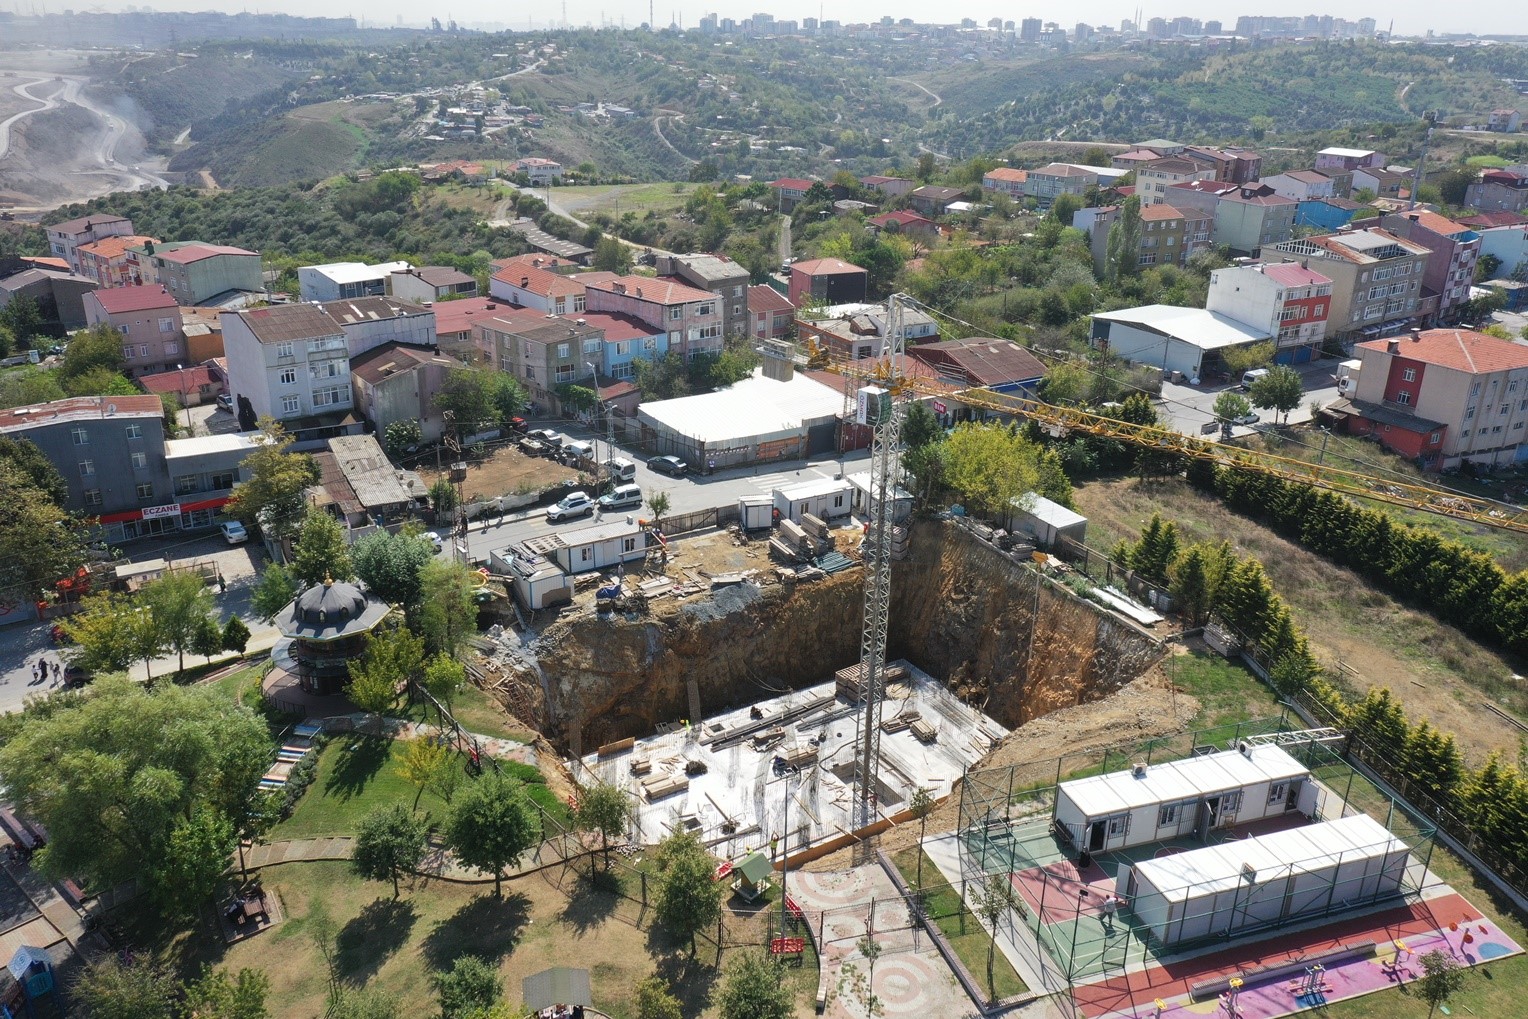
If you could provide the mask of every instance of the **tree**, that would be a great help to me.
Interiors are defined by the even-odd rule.
[[[653,521],[656,525],[668,511],[671,503],[669,494],[665,491],[656,491],[648,496],[647,502],[649,510],[652,514]]]
[[[180,990],[174,978],[161,968],[146,961],[129,965],[118,958],[109,955],[94,965],[83,968],[71,988],[71,996],[89,1019],[175,1019],[174,1003]]]
[[[222,649],[243,655],[252,634],[247,625],[236,615],[230,615],[221,632],[221,645]]]
[[[671,992],[668,982],[658,975],[653,974],[641,981],[636,987],[636,997],[637,1019],[683,1019],[680,1001]]]
[[[503,991],[496,968],[478,956],[464,955],[456,959],[450,971],[436,974],[434,980],[441,1007],[441,1019],[467,1019],[477,1011],[491,1008],[501,1000]]]
[[[1287,422],[1288,412],[1299,406],[1303,395],[1303,381],[1299,373],[1289,366],[1277,365],[1268,370],[1267,374],[1256,379],[1249,388],[1249,396],[1253,405],[1265,409],[1273,409],[1282,415]]]
[[[464,368],[450,370],[433,398],[435,409],[450,416],[451,426],[458,439],[496,425],[501,421],[493,389],[493,372],[484,370]]]
[[[368,637],[362,655],[347,664],[350,681],[346,694],[357,706],[368,712],[381,713],[391,707],[396,700],[399,687],[415,675],[423,662],[424,642],[402,627],[386,627],[372,632]]]
[[[189,645],[190,651],[208,660],[223,651],[223,628],[218,624],[216,616],[210,614],[203,617],[198,623]]]
[[[523,382],[514,374],[504,371],[492,371],[490,376],[492,398],[502,423],[507,423],[521,412],[530,403],[528,390]]]
[[[466,682],[466,667],[446,653],[438,653],[425,663],[422,684],[432,697],[441,702],[450,710],[453,698]]]
[[[901,436],[906,448],[911,451],[921,448],[943,437],[943,429],[933,411],[926,403],[919,401],[911,404],[908,408],[903,421]]]
[[[921,870],[923,854],[922,844],[926,828],[926,821],[934,806],[934,800],[928,788],[923,786],[917,786],[909,802],[909,811],[920,823],[917,870],[916,879],[920,895],[922,890],[921,875]]]
[[[34,340],[43,336],[43,319],[37,301],[29,295],[22,293],[12,297],[5,306],[0,307],[0,324],[6,328],[17,345],[23,347],[31,347]],[[117,336],[118,354],[120,360],[120,334],[112,333]]]
[[[202,576],[189,570],[166,573],[144,586],[138,597],[139,603],[150,613],[163,645],[179,655],[178,672],[184,672],[184,656],[211,618],[213,599]],[[221,641],[215,640],[213,650],[215,654]]]
[[[1074,214],[1083,207],[1082,197],[1071,194],[1059,194],[1053,201],[1050,212],[1052,217],[1063,226],[1068,227],[1072,225]]]
[[[1212,407],[1212,412],[1218,421],[1225,425],[1242,418],[1251,413],[1251,406],[1249,401],[1239,393],[1233,390],[1225,390],[1217,396]]]
[[[305,585],[318,585],[331,581],[350,581],[354,576],[344,533],[337,519],[327,512],[310,512],[302,522],[296,543],[290,568],[294,578]]]
[[[350,556],[355,572],[371,593],[403,608],[411,616],[417,608],[422,592],[421,575],[424,568],[434,557],[434,549],[422,537],[404,532],[393,535],[379,529],[351,545]]]
[[[606,871],[610,867],[609,842],[611,837],[621,838],[626,832],[630,821],[631,807],[624,792],[615,786],[603,782],[583,790],[579,797],[576,822],[580,830],[600,833]]]
[[[102,323],[74,334],[66,349],[58,373],[60,384],[85,376],[96,370],[101,370],[113,374],[121,374],[125,364],[122,345],[123,336],[115,327]]]
[[[1421,956],[1420,961],[1424,974],[1420,982],[1421,996],[1430,1004],[1429,1017],[1437,1008],[1463,989],[1467,972],[1452,956],[1441,950],[1433,950]]]
[[[989,876],[987,882],[974,896],[973,907],[978,916],[991,927],[987,958],[987,979],[989,999],[996,1000],[994,969],[994,962],[998,925],[1008,911],[1022,909],[1022,903],[1007,874],[994,874]]]
[[[199,884],[176,885],[176,881],[222,873],[235,848],[229,819],[238,816],[255,795],[273,750],[264,721],[212,688],[165,685],[149,689],[119,677],[98,679],[90,696],[61,704],[44,714],[24,713],[8,743],[0,751],[0,778],[19,808],[48,828],[49,842],[36,858],[43,871],[57,879],[70,877],[96,887],[112,887],[131,880],[148,890],[163,911],[176,912],[198,906],[209,889]]]
[[[790,1019],[795,1013],[794,992],[789,982],[785,980],[779,965],[760,951],[749,950],[738,954],[728,965],[719,994],[719,1019]]]
[[[494,876],[496,898],[500,898],[504,870],[518,863],[520,857],[536,843],[540,833],[538,822],[521,783],[496,773],[473,785],[452,810],[446,829],[446,842],[458,860],[468,866],[491,872]]]
[[[203,970],[200,976],[186,986],[184,999],[181,1006],[182,1019],[266,1019],[270,1014],[266,1004],[270,983],[269,977],[262,971],[242,967],[232,979],[224,969],[214,970],[209,964]]]
[[[165,645],[150,613],[128,597],[111,592],[99,592],[86,597],[80,612],[65,619],[61,625],[65,633],[76,646],[73,661],[94,672],[125,672],[134,661],[143,660],[146,664],[159,654]]]
[[[1006,519],[1014,499],[1035,490],[1039,479],[1037,448],[1012,429],[998,425],[966,424],[959,425],[943,443],[946,479],[950,487],[982,514],[994,518]]]
[[[264,571],[252,594],[251,609],[260,618],[268,622],[273,621],[283,608],[292,602],[298,594],[299,586],[290,569],[277,563],[271,563]]]
[[[61,474],[44,453],[30,440],[22,437],[0,436],[0,466],[8,466],[19,472],[20,476],[56,505],[63,506],[68,498],[68,487]]]
[[[362,818],[357,831],[352,856],[352,867],[360,876],[372,880],[392,882],[394,900],[399,897],[399,878],[413,872],[423,858],[428,832],[427,821],[416,817],[399,803],[377,808]]]
[[[420,735],[409,741],[405,747],[399,770],[405,781],[417,789],[413,808],[416,812],[423,791],[435,784],[442,769],[447,767],[456,768],[453,753],[444,743],[432,736]]]
[[[1108,282],[1115,282],[1121,278],[1135,275],[1138,270],[1141,225],[1139,196],[1131,195],[1124,201],[1118,218],[1110,228],[1106,242],[1105,277]]]
[[[422,441],[422,432],[419,421],[411,418],[391,422],[384,431],[386,451],[392,459],[397,460],[418,447]]]
[[[12,463],[0,463],[0,589],[28,602],[42,599],[62,579],[73,575],[87,560],[88,530],[82,520],[67,513],[43,491],[34,486],[31,477]]]
[[[329,1007],[324,1019],[397,1019],[399,1010],[398,999],[387,992],[374,988],[357,991],[343,988],[330,996]]]
[[[101,366],[96,366],[79,375],[59,380],[66,396],[117,396],[140,395],[141,391],[124,375]],[[173,431],[167,429],[167,434],[173,437]]]
[[[655,912],[659,922],[675,935],[688,938],[692,956],[696,949],[696,934],[716,923],[721,915],[721,884],[713,880],[714,861],[694,833],[683,829],[663,840],[655,854],[659,873],[659,886]]]
[[[284,539],[296,530],[307,512],[306,489],[320,481],[319,467],[310,455],[289,452],[293,440],[276,420],[265,418],[258,422],[262,435],[257,448],[245,457],[243,465],[250,477],[235,490],[225,510],[228,515],[240,521],[250,530],[259,525],[277,540]]]
[[[180,416],[184,408],[178,395],[172,392],[160,393],[162,427],[167,438],[175,438],[181,434]]]
[[[475,595],[479,582],[478,575],[460,563],[432,559],[421,572],[421,605],[417,614],[419,634],[424,638],[426,649],[434,653],[456,654],[466,642],[477,634],[477,607]]]
[[[1223,348],[1221,355],[1222,360],[1233,379],[1237,379],[1248,371],[1268,365],[1272,360],[1276,352],[1275,344],[1271,340],[1244,346],[1235,346]]]
[[[455,509],[457,505],[457,490],[448,477],[442,475],[433,482],[427,492],[433,509],[438,519],[449,523],[449,516]]]
[[[597,271],[610,272],[623,275],[631,271],[632,263],[630,248],[615,236],[605,235],[595,244],[592,260],[593,267]]]

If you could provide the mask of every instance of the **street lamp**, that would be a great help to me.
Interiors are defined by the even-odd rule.
[[[594,393],[597,414],[604,409],[599,397],[598,384],[598,373],[593,363],[585,361],[585,366],[589,368],[591,373],[591,387]],[[600,462],[597,455],[598,435],[598,418],[596,418],[594,447],[596,455],[594,476],[596,492],[600,489],[600,472],[599,468]],[[607,458],[613,456],[613,450],[607,448]]]

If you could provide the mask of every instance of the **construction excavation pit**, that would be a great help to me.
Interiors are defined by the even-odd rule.
[[[845,837],[861,826],[855,762],[864,710],[855,665],[837,679],[716,715],[700,723],[673,725],[650,737],[622,740],[576,761],[577,777],[585,783],[605,782],[629,793],[639,842],[656,842],[677,830],[689,830],[729,858],[777,844],[791,852]],[[878,815],[891,817],[905,810],[916,789],[923,786],[935,799],[949,793],[959,778],[1007,735],[1006,728],[957,699],[936,680],[904,661],[886,669],[879,761],[871,801]]]

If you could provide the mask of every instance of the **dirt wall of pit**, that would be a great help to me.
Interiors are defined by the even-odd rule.
[[[658,724],[691,718],[687,681],[695,680],[703,715],[830,679],[834,671],[858,660],[863,608],[863,571],[855,569],[808,584],[737,585],[630,621],[616,614],[573,613],[549,625],[532,647],[538,668],[520,667],[508,699],[519,717],[537,720],[549,737],[570,746],[569,733],[579,731],[583,753],[617,739],[651,734]],[[911,661],[1010,728],[1062,707],[1098,699],[1130,681],[1158,657],[1153,641],[1065,591],[953,524],[925,521],[914,528],[909,557],[894,569],[891,656]]]

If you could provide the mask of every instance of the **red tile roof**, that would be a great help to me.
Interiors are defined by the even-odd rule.
[[[1399,356],[1472,374],[1477,374],[1528,368],[1528,347],[1472,330],[1458,329],[1434,329],[1422,331],[1418,336],[1403,336],[1399,338]],[[1362,342],[1358,346],[1382,352],[1387,350],[1391,337]]]
[[[799,272],[807,276],[864,273],[868,272],[861,267],[837,258],[825,258],[796,263],[791,266],[793,272]]]
[[[806,191],[810,189],[815,182],[803,179],[781,178],[770,183],[771,187],[783,189]]]
[[[754,315],[762,313],[787,313],[795,310],[789,299],[771,287],[762,285],[749,286],[747,293],[747,303],[749,314]]]
[[[474,323],[488,319],[517,307],[501,299],[489,297],[477,297],[438,302],[432,306],[436,319],[436,331],[438,336],[451,336],[469,333]]]
[[[156,256],[166,261],[184,264],[189,264],[209,258],[224,255],[247,256],[258,257],[258,253],[237,247],[213,244],[195,243],[172,249],[156,251]]]
[[[142,235],[118,235],[105,238],[79,246],[78,251],[103,258],[114,258],[125,254],[128,249],[148,243],[159,243],[156,238]]]
[[[641,300],[667,306],[715,299],[715,294],[686,285],[667,277],[655,278],[629,275],[610,279],[591,280],[589,289],[635,297]]]
[[[1009,167],[1000,167],[988,171],[983,178],[1018,183],[1023,183],[1027,181],[1028,175],[1028,170]]]
[[[576,266],[578,263],[548,254],[540,253],[530,253],[494,260],[490,264],[496,272],[502,269],[517,268],[533,268],[548,271]]]
[[[607,341],[625,341],[657,336],[665,334],[663,329],[654,327],[632,316],[620,313],[586,311],[578,314],[561,316],[565,319],[576,322],[581,319],[586,326],[602,330]]]
[[[943,363],[957,365],[973,384],[985,386],[998,385],[1044,377],[1046,366],[1021,346],[1008,340],[986,337],[971,337],[915,346],[908,349],[909,358],[923,361],[933,366]]]
[[[1516,212],[1504,210],[1481,213],[1458,219],[1457,222],[1464,226],[1476,229],[1490,229],[1495,228],[1528,225],[1528,217]]]
[[[528,266],[510,266],[495,273],[492,278],[542,297],[573,296],[585,292],[585,285],[567,276]]]
[[[137,381],[147,390],[152,393],[165,393],[170,392],[185,394],[215,383],[211,369],[204,364],[190,367],[152,375],[140,376]]]
[[[165,308],[176,308],[176,301],[163,286],[151,285],[135,285],[131,286],[91,291],[92,295],[109,315]]]
[[[937,229],[937,225],[927,218],[909,210],[899,210],[878,215],[867,220],[869,224],[882,227],[894,222],[904,227],[916,224],[922,224]]]
[[[1184,219],[1183,213],[1171,205],[1163,204],[1143,205],[1139,211],[1140,219],[1145,222],[1180,220]]]

